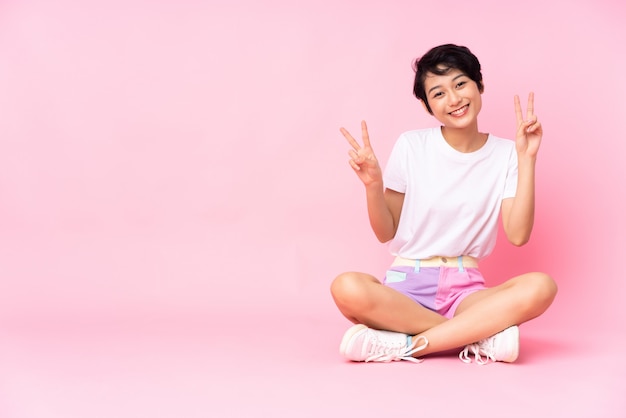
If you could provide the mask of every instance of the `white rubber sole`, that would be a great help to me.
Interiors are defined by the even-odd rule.
[[[518,326],[513,326],[506,329],[502,332],[505,337],[506,341],[514,341],[514,343],[506,347],[505,353],[505,357],[497,360],[500,361],[509,363],[513,362],[518,359],[519,353],[519,343],[520,339],[519,328]]]
[[[341,355],[345,357],[347,352],[349,352],[351,348],[352,337],[363,330],[368,328],[366,325],[360,324],[356,324],[347,330],[343,337],[341,342],[339,351]]]

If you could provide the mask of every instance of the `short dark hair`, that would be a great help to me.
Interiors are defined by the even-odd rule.
[[[451,69],[456,69],[461,71],[477,84],[480,92],[483,93],[484,87],[482,80],[481,67],[479,60],[467,47],[450,44],[445,44],[433,48],[420,58],[416,59],[413,65],[415,76],[413,92],[418,99],[423,101],[428,111],[432,114],[432,110],[428,102],[424,86],[425,79],[428,73],[439,75],[446,75]]]

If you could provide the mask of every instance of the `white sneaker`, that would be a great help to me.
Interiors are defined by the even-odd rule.
[[[519,352],[519,330],[518,326],[512,326],[490,337],[473,344],[468,345],[459,353],[459,357],[464,363],[472,363],[469,352],[473,352],[476,363],[481,364],[485,364],[491,361],[513,362],[518,358]]]
[[[340,346],[340,354],[352,361],[366,361],[387,362],[405,360],[417,363],[421,361],[411,356],[419,351],[424,349],[428,344],[428,340],[423,336],[417,339],[413,343],[411,336],[401,333],[371,329],[361,323],[353,326],[345,333]],[[423,340],[423,345],[417,346],[418,340]]]

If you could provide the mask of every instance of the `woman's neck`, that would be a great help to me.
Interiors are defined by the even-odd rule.
[[[470,153],[478,150],[487,142],[488,134],[479,132],[477,126],[470,128],[456,129],[443,126],[441,129],[442,134],[447,143],[456,150],[463,153]]]

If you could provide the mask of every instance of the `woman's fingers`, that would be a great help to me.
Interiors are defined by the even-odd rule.
[[[537,130],[541,125],[539,121],[538,120],[536,115],[532,115],[526,122],[525,120],[525,131],[528,132],[533,132]]]
[[[355,159],[351,159],[350,161],[349,159],[349,163],[353,170],[358,171],[362,170],[361,169],[361,167],[353,160]]]
[[[361,122],[362,138],[364,147],[366,147],[371,148],[370,139],[369,141],[369,136],[366,123],[363,119]]]
[[[519,96],[515,94],[514,99],[514,105],[516,117],[516,120],[519,126],[523,121],[522,111]]]
[[[359,144],[358,143],[346,129],[342,127],[341,129],[340,127],[340,131],[354,150],[358,150],[361,148]]]
[[[359,151],[362,147],[358,142],[345,128],[341,127],[340,131],[354,150]],[[363,148],[371,148],[371,146],[368,132],[366,122],[363,120],[361,123],[362,138],[363,144]]]
[[[536,116],[534,114],[534,92],[530,92],[528,98],[526,114],[526,118],[524,120],[520,100],[518,95],[514,95],[514,103],[516,118],[518,125],[529,121],[536,120]]]
[[[534,92],[530,92],[529,94],[527,106],[527,116],[526,121],[531,120],[534,114]]]

